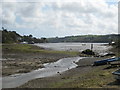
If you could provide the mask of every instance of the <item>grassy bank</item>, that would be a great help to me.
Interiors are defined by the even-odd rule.
[[[34,80],[32,80],[21,86],[19,88],[46,88],[44,87],[49,88],[119,88],[120,86],[118,85],[120,85],[114,78],[112,74],[112,72],[116,70],[118,68],[114,68],[108,69],[106,68],[110,66],[109,65],[97,66],[93,67],[91,66],[87,66],[85,65],[90,65],[93,61],[102,59],[104,58],[85,58],[87,59],[83,59],[79,61],[78,65],[81,66],[83,65],[83,67],[80,67],[74,68],[65,72],[60,74],[59,76],[59,74],[56,76],[49,77],[36,79]]]
[[[106,68],[110,66],[108,65],[104,65],[102,66],[94,66],[96,67],[89,66],[85,66],[72,69],[65,72],[60,75],[50,77],[42,78],[37,79],[29,81],[29,82],[19,87],[19,88],[46,88],[44,87],[49,88],[118,88],[120,87],[118,82],[116,82],[112,74],[112,72],[116,70],[118,68],[114,68],[108,69]],[[92,61],[103,59],[104,58],[86,58],[88,59],[83,59],[79,61],[78,65],[80,66],[84,64],[84,63],[91,64]],[[32,87],[31,86],[32,84]]]
[[[60,74],[59,76],[59,74],[55,76],[43,78],[41,78],[29,81],[29,82],[19,87],[20,88],[81,88],[85,87],[90,88],[118,88],[120,87],[120,83],[116,82],[112,74],[112,72],[116,70],[118,68],[115,68],[105,69],[110,66],[109,65],[97,66],[94,67],[90,66],[95,61],[104,59],[109,57],[94,57],[92,58],[82,59],[77,63],[79,67],[72,69]],[[43,48],[38,47],[33,45],[23,44],[8,44],[3,45],[3,54],[4,58],[6,58],[10,60],[3,61],[3,75],[5,76],[18,73],[24,73],[29,72],[32,70],[39,69],[37,68],[43,67],[43,63],[52,62],[56,61],[61,58],[67,57],[71,57],[80,55],[80,53],[76,52],[61,51],[57,51],[47,50]],[[114,49],[112,49],[115,54],[119,55],[118,50]],[[16,60],[11,60],[14,59]]]
[[[3,53],[47,53],[45,54],[50,53],[55,54],[53,53],[58,54],[62,54],[75,55],[79,55],[79,53],[74,51],[57,51],[49,50],[45,50],[45,49],[34,45],[26,44],[4,44],[3,43],[2,48]]]
[[[52,84],[48,87],[57,88],[83,88],[83,87],[87,88],[85,87],[90,88],[120,88],[120,82],[116,81],[116,80],[112,74],[112,72],[116,71],[116,70],[120,68],[118,67],[110,68],[109,69],[110,65],[103,65],[101,66],[97,66],[91,67],[93,66],[83,67],[86,68],[92,68],[90,69],[89,69],[83,73],[78,72],[80,71],[76,72],[80,74],[76,74],[74,72],[74,75],[65,77],[61,77],[63,78],[58,82]],[[120,52],[119,54],[120,48],[118,48],[114,46],[113,47],[113,48],[109,50],[112,51],[114,54],[115,52],[116,57],[120,57]],[[98,58],[94,61],[98,60],[102,60],[104,58]],[[81,67],[80,69],[82,70]],[[105,58],[107,58],[106,56]],[[88,60],[90,60],[89,58]],[[81,63],[80,61],[79,63]]]
[[[115,70],[119,68],[118,67],[112,68],[107,68],[111,66],[110,65],[94,66],[95,67],[89,65],[93,64],[93,62],[98,60],[102,60],[106,58],[110,58],[108,57],[92,57],[94,58],[89,58],[80,60],[77,64],[78,64],[79,67],[72,69],[60,74],[60,75],[50,77],[42,78],[37,79],[29,81],[29,82],[19,87],[19,88],[45,88],[43,87],[50,88],[120,88],[120,83],[116,81],[116,80],[112,74],[112,72],[117,71]],[[117,55],[115,56],[119,56],[118,49],[114,48],[113,47],[110,51],[114,52]],[[52,83],[49,83],[50,82]],[[31,86],[32,84],[32,87]]]
[[[114,78],[112,74],[110,73],[112,72],[116,69],[102,70],[107,67],[105,66],[100,66],[98,67],[94,67],[90,70],[92,71],[86,73],[86,72],[80,75],[76,75],[69,78],[65,78],[64,76],[64,80],[61,81],[56,83],[57,84],[51,84],[50,86],[53,88],[64,88],[62,87],[69,88],[82,88],[84,87],[87,88],[85,87],[90,88],[100,88],[115,87],[120,87],[119,85],[115,85],[115,83],[116,83]]]
[[[2,48],[3,55],[2,55],[4,59],[8,59],[7,60],[3,60],[2,63],[2,75],[5,76],[13,74],[22,73],[26,73],[36,69],[44,67],[43,64],[44,63],[52,62],[56,61],[61,58],[70,57],[76,56],[80,54],[77,52],[73,52],[61,51],[57,51],[47,50],[43,48],[33,45],[27,44],[4,44],[3,43]]]
[[[51,84],[50,87],[55,88],[65,88],[63,87],[68,88],[83,88],[83,87],[87,88],[85,87],[90,88],[120,88],[120,82],[116,81],[116,80],[112,74],[112,72],[116,71],[119,67],[110,68],[109,69],[110,65],[104,65],[100,66],[96,66],[92,67],[93,66],[87,67],[84,68],[91,68],[90,70],[81,74],[80,72],[80,74],[76,74],[72,76],[68,77],[63,77],[65,78],[60,81],[54,84]],[[114,47],[109,50],[114,53],[115,53],[116,57],[120,57],[120,52],[119,54],[120,48],[113,46]],[[100,58],[97,60],[101,60],[104,58]],[[80,61],[79,63],[81,63]],[[77,72],[79,73],[79,71]]]
[[[114,47],[109,50],[115,53],[117,57],[120,57],[120,47],[112,46]]]

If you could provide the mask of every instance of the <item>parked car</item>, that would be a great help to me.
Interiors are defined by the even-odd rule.
[[[28,44],[28,42],[22,41],[24,42],[20,42],[20,44]]]
[[[29,44],[34,44],[34,41],[30,41],[30,42],[27,43]]]
[[[116,80],[119,81],[120,81],[120,69],[116,70],[116,71],[112,73],[115,77]]]

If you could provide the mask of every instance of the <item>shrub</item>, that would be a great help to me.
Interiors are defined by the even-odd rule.
[[[92,50],[88,49],[85,50],[81,52],[84,54],[91,55],[95,55],[95,54]]]

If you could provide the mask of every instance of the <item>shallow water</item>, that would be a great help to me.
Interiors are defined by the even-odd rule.
[[[5,88],[14,88],[19,86],[33,79],[47,77],[62,73],[63,72],[73,68],[77,67],[77,64],[74,63],[77,62],[81,59],[85,57],[73,57],[71,58],[64,58],[57,61],[53,63],[48,63],[44,64],[45,68],[40,69],[32,71],[33,72],[21,74],[17,74],[9,76],[3,77],[2,80],[2,87]]]
[[[39,44],[35,44],[35,45],[45,48],[54,50],[67,51],[79,51],[80,52],[87,49],[91,49],[91,43],[41,43]],[[107,45],[109,43],[92,43],[93,45],[93,51],[99,53],[103,53],[107,52],[108,49],[112,47]]]

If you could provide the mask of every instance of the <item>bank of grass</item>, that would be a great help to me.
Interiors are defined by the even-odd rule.
[[[71,51],[55,51],[43,50],[39,50],[36,52],[45,53],[51,53],[55,54],[53,53],[58,54],[64,54],[73,55],[74,56],[79,55],[79,52]]]
[[[116,83],[114,78],[112,74],[112,72],[116,70],[115,68],[111,69],[104,70],[105,67],[106,69],[107,65],[104,66],[94,67],[93,67],[91,71],[87,72],[86,72],[83,74],[82,74],[68,78],[65,78],[58,82],[54,84],[51,84],[50,87],[55,88],[65,88],[63,87],[68,88],[85,88],[83,87],[87,88],[85,87],[90,88],[108,88],[106,87],[111,88],[111,87],[113,88],[120,87],[119,85],[113,85]]]
[[[43,48],[33,45],[27,44],[3,44],[2,46],[2,50],[3,52],[7,52],[10,53],[8,52],[14,53],[18,53],[16,52],[21,53],[45,53],[48,54],[46,53],[51,54],[64,54],[73,55],[74,56],[79,55],[79,52],[73,51],[59,51],[47,50]]]
[[[115,46],[111,46],[113,47],[108,51],[114,52],[116,56],[116,57],[120,57],[120,47]]]
[[[2,47],[3,52],[35,52],[35,50],[41,49],[43,49],[32,45],[26,44],[3,44]]]
[[[45,63],[54,62],[62,58],[71,57],[78,56],[79,54],[78,52],[74,52],[70,51],[72,52],[64,51],[59,51],[47,50],[43,48],[33,45],[29,44],[3,44],[2,47],[3,55],[2,53],[3,57],[4,58],[9,60],[3,60],[2,63],[2,75],[5,76],[6,76],[19,73],[26,73],[39,68],[43,68],[44,67],[43,64]]]
[[[110,66],[109,65],[95,66],[93,68],[92,66],[87,66],[87,67],[79,67],[79,68],[75,68],[75,69],[68,71],[68,73],[69,75],[66,74],[62,74],[60,76],[58,76],[60,78],[52,77],[52,78],[46,78],[45,79],[43,78],[43,80],[41,79],[32,80],[32,81],[30,81],[24,85],[23,86],[20,86],[22,88],[28,87],[31,88],[31,85],[33,85],[32,87],[43,87],[44,86],[44,87],[47,87],[47,88],[120,88],[120,83],[115,81],[116,81],[113,75],[112,75],[112,72],[116,71],[116,69],[119,69],[116,67],[116,68],[105,69]],[[117,50],[113,48],[114,51],[113,52],[116,54],[117,53],[119,52]],[[47,83],[45,86],[44,83]],[[86,63],[86,61],[84,60],[85,62],[84,63]],[[47,82],[50,81],[51,83]],[[101,58],[101,61],[103,58]],[[92,59],[89,59],[89,60],[92,60]],[[43,83],[43,86],[41,85]],[[42,81],[44,81],[44,83]],[[81,68],[84,68],[84,69]],[[82,70],[84,70],[82,71]],[[51,79],[53,79],[51,80]],[[52,81],[52,80],[54,80]],[[47,81],[45,82],[45,81]],[[95,59],[96,60],[96,59]],[[81,64],[82,65],[82,64]],[[80,71],[81,70],[81,71]],[[85,70],[85,71],[84,71]],[[72,74],[71,73],[72,73]],[[42,83],[41,82],[42,82]]]

